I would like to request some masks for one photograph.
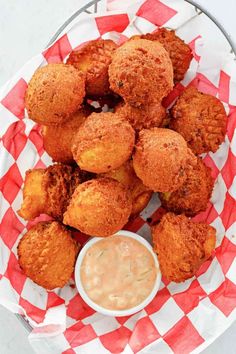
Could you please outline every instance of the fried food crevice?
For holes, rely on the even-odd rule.
[[[117,47],[117,45],[111,40],[98,39],[87,43],[78,50],[72,51],[68,58],[67,63],[72,65],[76,68],[82,71],[86,76],[86,94],[89,96],[102,96],[106,95],[110,93],[108,74],[108,67],[111,62],[112,56]]]
[[[31,220],[42,214],[46,214],[56,219],[61,220],[69,202],[70,198],[76,187],[81,181],[79,168],[70,166],[58,164],[56,164],[43,169],[28,170],[26,173],[26,177],[23,192],[23,201],[21,208],[18,212],[19,215],[26,220]]]
[[[67,164],[73,163],[73,157],[71,149],[73,142],[73,138],[77,132],[82,123],[86,120],[87,116],[92,112],[87,107],[80,110],[70,117],[65,123],[55,126],[42,126],[42,132],[44,148],[49,155],[53,160],[55,162],[59,162]]]
[[[145,186],[142,182],[136,175],[134,171],[132,161],[130,160],[123,165],[117,169],[109,172],[103,175],[105,177],[109,177],[114,179],[123,184],[128,189],[131,194],[132,200],[132,207],[131,216],[134,217],[136,216],[146,207],[150,200],[153,193],[149,188]]]
[[[166,110],[160,103],[152,104],[146,106],[134,107],[126,103],[121,103],[115,108],[115,112],[118,113],[128,121],[135,130],[135,131],[139,131],[143,129],[148,129],[154,127],[158,127],[162,125],[167,116]]]
[[[149,40],[153,41],[157,41],[161,43],[169,54],[173,67],[174,75],[174,79],[175,83],[176,83],[182,80],[190,65],[191,61],[193,57],[191,48],[180,38],[176,35],[174,30],[168,30],[165,28],[160,28],[157,32],[144,34],[140,36],[140,38]]]

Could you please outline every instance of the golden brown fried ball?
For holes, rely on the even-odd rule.
[[[210,151],[215,152],[224,140],[226,132],[227,122],[227,116],[223,104],[216,97],[199,92],[195,87],[189,87],[181,95],[172,109],[172,119],[170,123],[170,128],[181,134],[187,142],[189,146],[195,154],[199,154]]]
[[[102,96],[110,93],[109,83],[108,76],[108,68],[111,62],[112,55],[117,47],[117,45],[111,40],[98,39],[87,43],[78,50],[72,51],[67,61],[68,64],[72,64],[76,68],[80,70],[85,73],[86,77],[86,91],[87,95],[92,96]]]
[[[196,223],[187,218],[185,215],[176,215],[172,213],[167,213],[162,218],[159,224],[152,227],[152,235],[154,250],[157,254],[162,274],[167,280],[177,282],[182,282],[195,275],[195,274],[203,263],[210,257],[212,252],[215,247],[216,237],[216,230],[205,223]]]
[[[132,127],[137,131],[144,129],[148,129],[153,127],[157,127],[161,126],[167,115],[165,108],[159,103],[156,103],[145,106],[136,107],[132,106],[127,103],[121,103],[115,108],[115,112],[119,113],[121,115],[128,120]]]
[[[132,200],[132,207],[131,216],[136,216],[146,207],[150,200],[153,192],[143,185],[142,181],[137,177],[134,171],[132,161],[130,160],[123,165],[117,169],[104,174],[105,177],[109,177],[114,179],[126,186],[131,194]]]
[[[70,198],[76,187],[81,181],[79,169],[71,166],[56,164],[43,169],[27,170],[23,191],[23,201],[21,208],[18,212],[19,215],[26,220],[30,220],[35,218],[41,214],[46,214],[55,218],[61,220],[69,202]]]
[[[105,113],[92,113],[80,127],[73,141],[72,151],[74,159],[82,170],[97,173],[104,173],[119,167],[130,158],[134,146],[135,132],[129,123],[118,114],[107,112],[109,113]]]
[[[71,232],[68,230],[61,224],[55,221],[51,222],[40,222],[31,228],[22,238],[18,246],[18,255],[20,267],[29,278],[37,284],[49,290],[59,287],[63,287],[69,280],[72,274],[78,250],[78,246],[71,236]]]
[[[168,30],[165,28],[160,28],[157,32],[153,33],[149,33],[139,36],[143,39],[160,42],[164,47],[168,53],[172,62],[174,74],[174,79],[175,83],[183,80],[184,76],[188,69],[190,65],[191,61],[193,57],[191,49],[183,40],[176,35],[174,30]]]
[[[132,209],[132,203],[131,198],[126,188],[122,184],[115,180],[110,178],[99,178],[94,180],[88,181],[81,184],[76,188],[66,212],[65,211],[63,222],[67,225],[71,226],[86,234],[93,236],[105,237],[113,234],[120,230],[127,222]]]
[[[83,108],[70,117],[67,121],[59,125],[55,126],[42,126],[42,132],[44,148],[54,161],[57,162],[67,163],[69,164],[73,162],[73,157],[71,149],[72,147],[73,138],[78,130],[80,126],[91,112],[88,108]]]
[[[138,107],[141,105],[147,105],[151,103],[160,103],[163,98],[173,89],[173,69],[171,61],[167,52],[159,42],[153,42],[143,39],[135,39],[137,40],[128,41],[116,50],[113,56],[112,61],[109,67],[109,79],[111,89],[118,94],[123,97],[123,99],[131,105]]]
[[[188,216],[193,216],[207,209],[207,205],[210,199],[213,189],[214,181],[211,175],[211,169],[205,165],[201,158],[197,158],[197,164],[191,165],[193,164],[189,163],[185,170],[186,175],[187,173],[187,178],[183,185],[179,189],[174,192],[170,193],[161,193],[160,198],[163,206],[168,210],[179,214],[183,213]]]
[[[45,125],[57,125],[64,122],[74,113],[80,108],[85,94],[85,78],[83,73],[76,69],[71,65],[66,65],[61,63],[59,64],[49,64],[36,70],[28,85],[25,98],[25,104],[29,117],[36,122]]]
[[[171,192],[176,190],[182,186],[187,177],[184,171],[190,159],[196,159],[187,147],[185,140],[181,136],[181,135],[168,129],[160,128],[153,128],[149,130],[145,129],[140,132],[138,141],[135,147],[135,152],[133,156],[133,163],[134,169],[137,175],[147,187],[156,192]]]

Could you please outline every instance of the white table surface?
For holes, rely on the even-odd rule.
[[[7,80],[29,59],[43,49],[51,37],[64,21],[79,8],[86,4],[89,0],[43,0],[39,1],[21,0],[0,0],[0,86]],[[33,354],[33,351],[28,342],[26,329],[19,322],[15,316],[0,306],[0,354]],[[236,42],[235,20],[236,8],[236,0],[196,0],[195,2],[205,7],[224,27],[230,35],[235,44]],[[236,334],[236,323],[229,329],[202,353],[207,354],[236,354],[236,348],[235,344]]]

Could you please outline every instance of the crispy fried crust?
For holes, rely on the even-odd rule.
[[[97,39],[99,40],[90,41],[86,44],[76,51],[72,51],[68,58],[67,63],[72,65],[76,68],[80,70],[85,73],[86,77],[86,94],[90,96],[101,96],[106,95],[110,93],[108,75],[108,68],[111,61],[112,56],[117,46],[112,40]]]
[[[205,165],[201,158],[197,158],[197,164],[192,165],[190,162],[185,169],[185,173],[187,174],[187,178],[183,185],[177,191],[170,193],[160,193],[160,197],[162,204],[164,208],[177,214],[183,213],[188,216],[193,216],[207,209],[207,205],[210,199],[213,189],[214,181],[211,175],[211,169]]]
[[[72,145],[73,139],[80,126],[91,112],[87,107],[80,110],[70,117],[65,123],[55,126],[42,126],[42,132],[44,148],[51,157],[54,160],[52,161],[70,164],[74,161],[71,149]]]
[[[25,101],[26,108],[28,112],[29,117],[36,122],[45,125],[57,125],[64,122],[74,113],[80,108],[85,94],[85,77],[83,73],[76,69],[71,65],[66,65],[61,63],[59,64],[50,64],[36,70],[30,81],[26,92]]]
[[[172,62],[174,73],[174,79],[175,83],[183,80],[184,76],[188,69],[190,65],[191,61],[193,57],[191,49],[183,40],[176,35],[174,30],[168,30],[165,28],[160,28],[157,32],[144,34],[140,36],[143,39],[154,41],[159,41],[164,47],[168,53]]]
[[[91,172],[98,173],[104,173],[119,167],[130,158],[134,146],[135,132],[129,123],[118,114],[112,113],[92,113],[81,126],[75,136],[72,148],[73,157],[81,169]]]
[[[132,161],[130,160],[123,165],[117,169],[104,174],[104,177],[109,177],[114,179],[123,184],[130,191],[132,199],[132,208],[131,215],[132,217],[137,215],[146,207],[152,196],[153,192],[148,189],[136,175],[134,171]]]
[[[19,211],[18,214],[26,220],[30,220],[33,219],[41,214],[46,214],[55,218],[56,219],[61,220],[69,202],[70,198],[76,187],[81,181],[79,169],[71,166],[56,164],[45,169],[40,169],[28,170],[26,173],[26,177],[23,192],[23,202]]]
[[[149,130],[142,130],[139,134],[139,138],[135,148],[135,152],[133,156],[133,163],[134,169],[137,175],[147,187],[154,191],[161,192],[171,192],[181,187],[187,177],[184,171],[185,168],[190,159],[195,159],[189,151],[186,143],[182,137],[169,129],[159,128],[153,128]]]
[[[127,120],[128,120],[132,127],[137,131],[144,129],[148,129],[154,127],[158,127],[162,125],[162,123],[166,118],[167,114],[165,109],[160,103],[152,104],[146,106],[134,107],[126,103],[122,103],[115,107],[115,112],[117,112],[121,115]]]
[[[124,186],[120,183],[110,178],[98,178],[98,179],[85,182],[77,187],[72,197],[66,212],[65,211],[63,222],[67,225],[69,225],[89,235],[94,236],[106,237],[115,233],[121,229],[127,222],[131,212],[132,206],[131,197]]]
[[[159,42],[152,42],[142,39],[135,39],[137,40],[128,41],[116,50],[113,56],[112,61],[109,67],[109,76],[110,86],[113,91],[122,96],[125,101],[134,106],[147,105],[154,102],[159,103],[171,90],[173,86],[173,69],[171,61],[167,52]]]
[[[63,287],[68,281],[72,274],[78,250],[78,246],[71,236],[71,232],[61,224],[55,221],[53,222],[41,222],[34,226],[22,237],[18,246],[18,257],[20,266],[26,275],[37,284],[49,290],[59,287]]]
[[[181,95],[172,109],[171,112],[173,118],[170,123],[170,128],[180,133],[187,142],[189,146],[195,154],[199,154],[210,151],[215,152],[224,140],[226,132],[227,122],[227,116],[223,105],[217,98],[210,95],[199,92],[195,87],[189,87]]]
[[[181,282],[195,275],[195,274],[203,263],[210,257],[212,252],[215,247],[216,237],[216,231],[213,227],[203,223],[195,223],[183,215],[176,216],[175,214],[167,213],[162,218],[160,223],[152,228],[152,234],[154,250],[157,254],[162,274],[168,281]]]

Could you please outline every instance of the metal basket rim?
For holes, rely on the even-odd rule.
[[[199,10],[207,16],[220,30],[221,31],[228,42],[236,58],[236,46],[233,42],[230,36],[227,32],[222,24],[217,20],[215,16],[214,16],[207,10],[202,6],[195,3],[195,1],[189,0],[183,0],[185,1]],[[67,26],[76,18],[83,12],[85,11],[93,5],[97,4],[102,0],[92,0],[86,5],[82,7],[72,14],[59,28],[56,32],[51,38],[46,46],[46,48],[50,46],[60,35]]]
[[[75,12],[60,26],[56,32],[51,38],[45,48],[49,47],[53,43],[54,43],[66,27],[76,18],[82,13],[84,12],[93,5],[97,4],[102,0],[92,0],[86,5],[82,7]],[[210,18],[221,31],[225,37],[231,47],[232,50],[236,58],[236,47],[233,42],[230,36],[225,29],[215,17],[207,10],[204,7],[197,4],[194,1],[190,0],[183,0],[185,1],[198,9],[208,17]],[[20,322],[24,325],[28,332],[32,332],[33,328],[26,319],[22,316],[18,314],[16,314],[16,316]]]

